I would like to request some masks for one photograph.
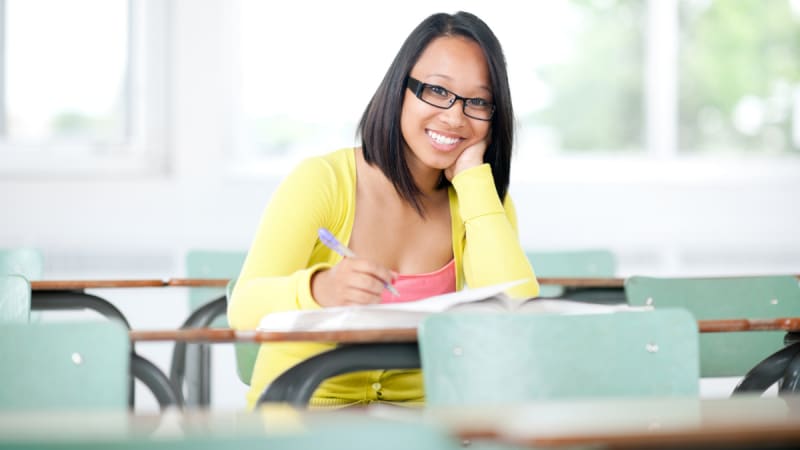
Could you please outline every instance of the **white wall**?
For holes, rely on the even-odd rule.
[[[209,88],[230,75],[220,68],[226,57],[216,16],[225,13],[218,1],[205,0],[201,9],[196,2],[176,1],[170,96],[172,105],[166,173],[123,177],[110,174],[77,177],[5,176],[0,180],[0,247],[35,246],[46,251],[46,278],[166,278],[183,276],[183,255],[188,248],[244,249],[248,246],[261,211],[278,181],[276,177],[236,177],[225,157],[230,145],[219,114],[230,93]],[[525,247],[543,249],[602,247],[617,251],[621,274],[667,274],[800,273],[800,161],[737,161],[578,161],[541,160],[528,181],[512,183],[511,191],[519,210],[520,238]],[[97,292],[118,303],[135,328],[177,327],[186,316],[185,291],[174,289],[108,290]],[[221,408],[243,408],[243,386],[236,378],[231,349],[224,344],[215,350],[214,406]],[[167,372],[170,350],[166,344],[141,345],[139,350]],[[155,407],[151,399],[141,399],[144,409]],[[332,142],[330,151],[342,145]]]

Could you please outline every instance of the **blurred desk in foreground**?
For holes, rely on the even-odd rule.
[[[500,405],[493,407],[472,408],[463,406],[451,409],[441,408],[424,411],[427,419],[444,425],[463,438],[473,440],[490,439],[531,447],[598,446],[604,448],[704,448],[712,447],[733,448],[800,448],[800,398],[794,396],[774,397],[740,396],[727,399],[667,398],[631,398],[545,402],[526,405]]]
[[[78,415],[69,412],[53,413],[0,412],[0,448],[117,448],[190,448],[187,443],[203,448],[266,448],[275,436],[298,436],[296,443],[312,444],[314,448],[367,448],[359,440],[377,429],[392,439],[380,448],[457,448],[462,440],[510,443],[518,447],[559,448],[574,446],[597,448],[800,448],[800,400],[796,397],[761,397],[743,396],[729,399],[665,398],[661,397],[558,401],[522,404],[419,408],[408,408],[379,404],[362,408],[327,411],[310,411],[271,405],[252,413],[200,411],[169,411],[160,416],[160,427],[153,432],[151,426],[154,417],[126,414],[90,413]],[[436,447],[430,447],[414,441],[414,434],[425,429],[438,430],[443,438]],[[349,447],[331,446],[330,441],[341,439],[336,430],[347,430],[352,440]],[[400,429],[409,436],[398,435]]]

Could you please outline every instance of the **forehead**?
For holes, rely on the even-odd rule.
[[[481,48],[477,42],[461,36],[443,36],[432,40],[422,53],[411,71],[416,77],[428,82],[432,82],[444,80],[453,83],[452,87],[458,87],[466,89],[473,89],[477,87],[490,88],[490,81],[487,61]]]

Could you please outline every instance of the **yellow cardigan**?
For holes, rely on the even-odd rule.
[[[335,265],[342,258],[319,242],[316,231],[325,226],[345,245],[349,242],[355,212],[356,170],[354,149],[348,148],[304,160],[276,189],[263,215],[229,303],[227,314],[232,327],[241,330],[254,330],[263,316],[276,311],[320,309],[310,291],[310,278],[315,271]],[[456,290],[464,286],[477,287],[514,280],[530,279],[509,292],[512,296],[524,298],[537,296],[539,288],[532,269],[518,241],[515,210],[509,196],[503,205],[497,195],[489,165],[484,165],[466,170],[454,177],[449,192],[452,229],[452,245],[456,267]],[[377,401],[400,402],[422,402],[424,396],[419,370],[388,370],[344,374],[325,381],[315,393],[311,404],[317,406],[336,406]],[[332,348],[333,344],[311,343],[271,343],[262,345],[255,365],[247,398],[251,409],[267,385],[288,368],[318,353]]]

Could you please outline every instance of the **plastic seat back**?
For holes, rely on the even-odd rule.
[[[236,343],[234,348],[237,366],[237,375],[243,383],[250,385],[253,370],[260,346],[259,344],[253,343]],[[236,278],[230,280],[226,287],[226,298],[229,302],[236,282]]]
[[[684,395],[697,396],[699,387],[698,336],[696,320],[686,311],[679,309],[654,311],[580,315],[506,313],[486,314],[454,313],[436,314],[425,319],[419,330],[419,343],[427,405],[468,405],[497,404],[568,398]]]
[[[19,324],[0,324],[0,352],[3,356],[3,361],[0,365],[0,410],[126,410],[128,406],[130,343],[127,331],[122,325],[114,321],[81,322],[68,322]]]
[[[43,269],[44,265],[42,251],[32,248],[2,248],[0,251],[0,275],[5,274],[16,274],[24,276],[27,280],[38,280],[42,278]]]
[[[193,249],[186,253],[186,275],[191,278],[224,278],[231,279],[238,276],[246,256],[246,251],[234,251]],[[194,310],[210,301],[225,295],[225,288],[203,288],[189,288],[189,297],[190,309]],[[220,326],[227,326],[227,320],[214,324]]]
[[[633,276],[626,280],[624,291],[630,305],[651,305],[655,307],[683,308],[691,312],[698,320],[711,319],[763,318],[792,317],[800,315],[800,287],[796,278],[788,276],[758,276],[715,278],[664,278]],[[719,377],[742,376],[763,359],[783,347],[784,332],[758,332],[703,333],[700,338],[701,377]]]
[[[586,250],[544,251],[527,251],[526,254],[538,277],[609,278],[615,276],[617,267],[615,255],[611,251],[602,249],[588,249]],[[540,288],[540,297],[553,297],[560,296],[563,292],[563,287],[543,284]]]
[[[26,278],[21,275],[6,275],[0,274],[0,323],[26,323],[30,321],[31,298],[31,291],[30,284]]]

